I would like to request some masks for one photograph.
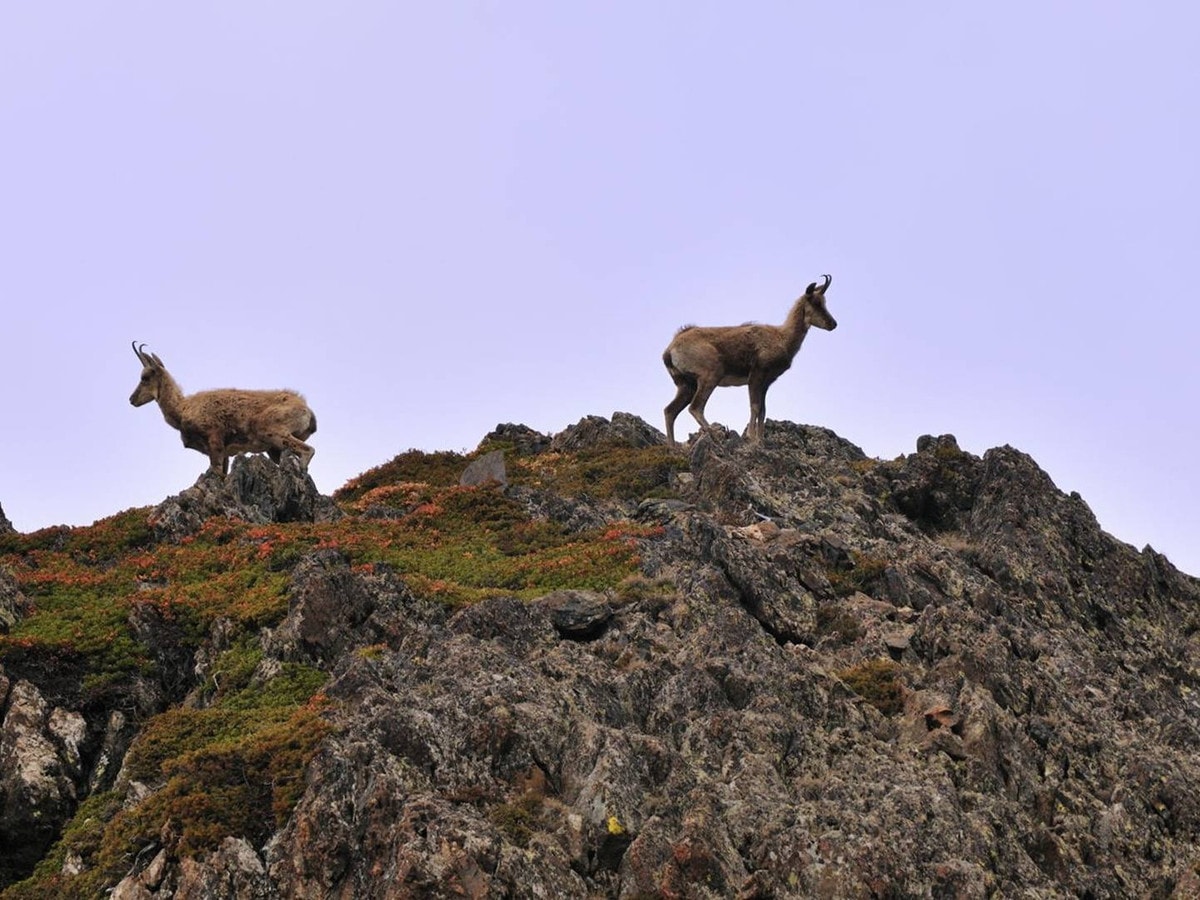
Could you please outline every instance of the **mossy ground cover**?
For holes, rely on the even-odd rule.
[[[661,445],[639,448],[620,446],[590,448],[570,453],[546,452],[533,457],[515,458],[511,481],[569,496],[589,496],[596,499],[638,500],[650,497],[671,497],[670,477],[675,473],[686,470],[689,464],[687,456],[673,449]]]
[[[570,452],[547,451],[533,456],[506,454],[507,477],[511,484],[537,488],[572,497],[587,496],[597,499],[635,500],[671,495],[670,476],[688,468],[687,456],[663,445],[637,448],[621,445],[588,448]],[[411,450],[355,478],[334,494],[335,499],[351,508],[362,509],[374,504],[406,508],[420,501],[420,488],[455,486],[468,463],[483,454],[506,446],[493,442],[468,455],[449,452],[426,453]]]
[[[327,678],[323,672],[293,664],[261,685],[230,678],[205,709],[174,708],[150,720],[129,751],[125,769],[129,777],[155,788],[147,798],[130,806],[115,792],[100,793],[83,801],[57,843],[30,878],[3,891],[3,898],[88,898],[101,896],[127,873],[140,856],[164,850],[181,858],[217,848],[226,837],[239,835],[258,847],[285,821],[303,792],[303,774],[321,739],[332,730],[322,713],[327,702],[318,690]],[[69,856],[82,871],[64,875],[63,863]]]
[[[146,531],[133,525],[147,518],[148,510],[132,510],[89,527],[6,536],[0,546],[0,564],[13,574],[35,608],[8,633],[0,636],[0,661],[18,673],[70,659],[83,669],[85,689],[99,694],[133,674],[154,677],[155,659],[129,623],[134,605],[150,605],[178,627],[186,642],[197,647],[216,618],[227,618],[247,630],[275,624],[286,614],[290,570],[307,551],[336,547],[357,567],[386,562],[397,570],[417,594],[458,606],[502,591],[526,598],[564,587],[605,589],[637,571],[636,540],[654,531],[628,522],[571,535],[554,522],[531,519],[522,506],[493,487],[458,488],[405,481],[371,490],[403,494],[408,512],[394,519],[367,519],[352,515],[335,523],[257,525],[212,518],[199,532],[177,544],[151,544]]]
[[[639,570],[637,543],[658,530],[627,522],[571,534],[554,522],[533,519],[521,505],[494,486],[457,487],[465,456],[412,452],[355,480],[336,495],[349,515],[335,523],[259,525],[217,518],[178,543],[155,543],[147,509],[132,509],[83,528],[55,528],[0,537],[0,565],[14,576],[33,609],[0,639],[0,660],[11,677],[41,678],[68,661],[85,703],[104,708],[135,678],[155,677],[155,655],[134,626],[139,606],[151,606],[190,650],[200,647],[217,618],[229,619],[238,638],[211,669],[217,676],[201,687],[204,708],[173,708],[147,722],[125,761],[130,776],[157,788],[133,807],[108,793],[84,801],[58,843],[31,879],[5,890],[3,897],[98,896],[129,870],[139,852],[154,852],[168,822],[173,852],[188,856],[216,846],[227,835],[243,835],[257,846],[286,818],[303,789],[303,771],[329,727],[322,693],[324,673],[289,664],[267,681],[252,677],[261,659],[257,633],[286,616],[291,569],[312,549],[336,548],[360,571],[381,563],[391,566],[419,596],[456,606],[502,592],[529,599],[559,588],[607,589],[630,583]],[[663,488],[677,464],[656,452],[632,451],[610,467],[585,455],[547,454],[512,465],[517,480],[554,490],[631,498]],[[374,519],[354,513],[380,501],[396,514]],[[68,853],[85,861],[80,875],[63,876],[62,864]]]

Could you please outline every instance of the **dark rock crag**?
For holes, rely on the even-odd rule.
[[[1081,497],[1061,493],[1029,456],[1005,446],[974,457],[948,436],[920,438],[916,454],[880,462],[826,429],[773,422],[759,447],[717,428],[697,440],[668,493],[619,504],[577,495],[557,502],[514,484],[502,489],[566,523],[635,521],[657,526],[640,544],[642,578],[617,592],[564,590],[527,602],[501,594],[456,610],[417,596],[393,568],[357,568],[335,550],[316,550],[291,568],[288,616],[258,636],[267,663],[311,665],[327,672],[330,730],[308,766],[299,803],[265,842],[227,836],[217,849],[193,858],[149,845],[111,892],[113,897],[740,897],[921,898],[1199,896],[1200,884],[1200,584],[1150,548],[1140,551],[1105,534]],[[6,875],[29,869],[75,805],[98,786],[136,790],[115,773],[134,726],[105,718],[99,731],[79,712],[47,701],[36,683],[0,673],[0,842],[27,850]],[[180,541],[214,514],[267,522],[342,514],[296,474],[245,459],[225,481],[205,479],[151,513],[156,540]],[[630,415],[590,417],[552,438],[510,424],[489,435],[527,455],[658,445],[663,436]],[[0,599],[19,616],[23,598],[0,575]]]

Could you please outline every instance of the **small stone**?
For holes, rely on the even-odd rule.
[[[560,590],[549,594],[537,601],[549,611],[552,625],[562,637],[574,640],[586,640],[597,637],[604,629],[613,615],[612,607],[604,595],[589,591],[575,590]]]

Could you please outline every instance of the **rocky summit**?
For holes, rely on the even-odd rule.
[[[324,497],[300,469],[249,456],[152,509],[127,510],[90,526],[0,536],[0,898],[361,898],[440,897],[1197,898],[1200,887],[1200,585],[1150,548],[1140,551],[1105,534],[1081,497],[1062,493],[1029,456],[1008,446],[972,456],[949,435],[920,437],[913,454],[882,462],[826,429],[772,421],[760,446],[717,428],[677,451],[641,419],[590,417],[552,437],[519,425],[499,425],[472,454],[406,452]]]

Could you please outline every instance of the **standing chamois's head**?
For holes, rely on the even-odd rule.
[[[824,284],[819,287],[815,281],[807,287],[804,297],[804,324],[824,330],[831,331],[837,327],[837,322],[827,310],[825,302],[825,293],[831,282],[831,276],[827,274],[824,277]]]
[[[130,403],[137,408],[158,398],[163,376],[166,370],[161,360],[154,354],[145,353],[138,344],[134,340],[133,349],[143,367],[139,382],[135,390],[130,397]]]

